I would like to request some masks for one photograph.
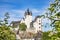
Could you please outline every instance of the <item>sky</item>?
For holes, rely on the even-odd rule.
[[[0,17],[2,19],[4,18],[4,15],[7,12],[10,14],[10,19],[9,20],[10,23],[11,21],[17,21],[21,19],[24,17],[24,14],[25,12],[29,7],[30,11],[32,11],[32,14],[33,14],[33,20],[35,18],[35,16],[44,14],[49,6],[50,3],[50,0],[0,0]],[[50,22],[46,20],[43,21],[45,26],[46,25],[46,22]],[[46,30],[48,30],[48,28],[51,29],[51,28],[48,27],[48,28],[45,29],[44,27],[44,30],[46,31]]]

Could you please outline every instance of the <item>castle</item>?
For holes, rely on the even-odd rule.
[[[17,39],[22,40],[41,40],[42,32],[42,21],[40,16],[36,16],[34,20],[32,14],[32,13],[28,8],[27,11],[25,11],[24,17],[19,21],[13,21],[11,22],[11,26],[14,27],[13,30],[14,31],[16,35],[16,39],[19,40]],[[23,31],[19,30],[19,26],[21,23],[25,23],[26,27],[27,25],[26,31]]]
[[[37,33],[38,31],[42,31],[42,27],[41,24],[42,22],[40,16],[36,16],[34,20],[33,21],[32,14],[32,13],[28,8],[26,12],[25,10],[25,13],[23,19],[22,19],[19,21],[12,21],[12,25],[13,27],[17,26],[15,27],[19,26],[20,23],[25,23],[27,27],[26,31],[29,31]]]

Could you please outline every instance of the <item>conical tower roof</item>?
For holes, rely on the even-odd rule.
[[[32,15],[32,13],[29,9],[29,7],[26,12],[25,10],[25,16],[28,15]]]

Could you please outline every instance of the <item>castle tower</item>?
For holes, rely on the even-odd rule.
[[[42,31],[42,21],[40,17],[41,16],[37,16],[34,21],[35,21],[33,24],[34,27],[35,29],[36,34],[38,31]]]
[[[30,12],[28,8],[27,11],[25,13],[25,25],[26,23],[28,30],[30,28],[30,24],[32,21],[32,15],[31,10]]]

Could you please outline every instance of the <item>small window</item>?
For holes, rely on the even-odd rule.
[[[39,26],[39,28],[40,28],[40,27]]]
[[[39,25],[41,24],[40,22]]]
[[[40,20],[39,21],[40,23]]]

